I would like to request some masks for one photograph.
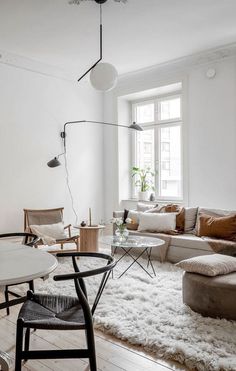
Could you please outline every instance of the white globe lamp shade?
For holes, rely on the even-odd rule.
[[[92,85],[96,90],[103,91],[108,91],[112,89],[116,86],[118,77],[118,73],[114,66],[108,63],[98,63],[92,70],[90,74],[90,80]]]

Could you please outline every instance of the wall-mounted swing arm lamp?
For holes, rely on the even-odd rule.
[[[58,155],[52,159],[47,163],[48,167],[52,168],[60,166],[61,164],[59,160],[59,157],[65,154],[63,153],[65,152],[62,153]]]
[[[111,126],[116,127],[120,127],[133,130],[139,131],[143,131],[143,128],[135,122],[128,126],[121,124],[105,122],[96,121],[80,120],[79,121],[75,121],[67,122],[64,124],[64,129],[60,134],[60,135],[63,140],[64,148],[64,152],[58,155],[48,162],[47,165],[52,168],[60,166],[61,164],[59,160],[59,157],[66,154],[66,127],[69,125],[87,123],[98,124]]]

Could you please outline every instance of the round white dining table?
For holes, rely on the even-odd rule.
[[[31,281],[37,278],[46,278],[57,266],[57,259],[52,255],[44,251],[42,251],[36,248],[26,246],[16,242],[11,242],[3,239],[0,243],[0,290],[3,291],[6,285],[16,284]],[[0,351],[0,370],[5,371],[9,370],[10,357],[4,352]]]

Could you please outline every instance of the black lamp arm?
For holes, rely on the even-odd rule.
[[[103,34],[102,17],[102,7],[100,3],[100,57],[86,72],[77,80],[78,82],[84,78],[102,59],[103,57],[102,49],[103,43]]]
[[[86,120],[78,120],[80,121],[76,121],[66,122],[64,125],[64,129],[60,134],[61,138],[63,139],[65,151],[66,151],[66,127],[69,125],[85,123],[93,123],[98,124],[111,126],[118,127],[122,127],[127,129],[130,127],[125,125],[114,123],[104,122],[100,121]]]

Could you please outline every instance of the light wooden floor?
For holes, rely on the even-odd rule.
[[[95,341],[96,339],[96,347],[98,366],[99,370],[108,371],[157,371],[180,370],[187,370],[184,367],[172,362],[166,362],[162,360],[155,359],[152,355],[145,353],[141,348],[130,346],[128,344],[106,335],[100,332],[96,332]],[[61,349],[85,346],[85,339],[82,331],[43,331],[38,330],[32,333],[31,338],[31,349]],[[10,309],[10,316],[6,315],[5,310],[0,310],[0,349],[9,353],[14,359],[15,347],[15,324],[20,306],[15,306]],[[48,370],[59,371],[89,371],[87,360],[43,360],[37,361],[29,361],[23,366],[22,370],[40,371]],[[3,300],[3,295],[0,295],[1,303]],[[13,362],[13,370],[14,368],[14,360]]]

